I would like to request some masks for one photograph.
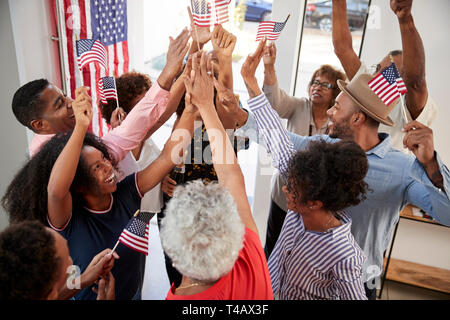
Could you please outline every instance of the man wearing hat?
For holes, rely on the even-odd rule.
[[[312,140],[322,139],[332,143],[340,139],[352,139],[366,152],[370,168],[365,178],[370,190],[365,201],[346,210],[353,220],[352,229],[353,236],[368,258],[362,270],[368,299],[376,299],[376,284],[373,280],[381,275],[383,263],[383,253],[387,247],[394,227],[399,218],[399,213],[406,204],[410,203],[421,208],[442,224],[450,226],[450,171],[442,162],[439,156],[434,150],[432,130],[417,121],[410,122],[403,127],[405,134],[403,143],[414,155],[407,155],[393,148],[389,134],[377,132],[380,122],[391,127],[394,123],[388,116],[397,102],[395,101],[386,106],[368,85],[372,77],[367,74],[361,74],[348,83],[337,81],[342,91],[336,99],[335,105],[328,110],[329,122],[329,135],[319,135],[308,137],[288,133],[296,151],[305,149]],[[265,114],[272,113],[272,117],[279,118],[260,89],[255,76],[255,71],[262,56],[259,46],[255,53],[249,56],[243,65],[241,71],[250,96],[248,104],[252,112],[249,116],[243,130],[255,128],[258,119],[258,132],[263,135],[266,130],[275,130],[276,126],[264,120]]]
[[[405,124],[413,120],[419,121],[427,126],[431,125],[436,117],[437,109],[433,100],[430,96],[427,87],[425,75],[425,50],[420,36],[415,26],[411,12],[413,0],[390,0],[391,9],[397,17],[402,41],[402,50],[394,50],[390,52],[378,63],[369,68],[360,59],[353,49],[352,38],[347,18],[346,0],[332,0],[332,35],[334,51],[342,65],[349,80],[363,73],[378,74],[388,67],[391,63],[395,63],[403,79],[407,91],[403,97],[394,104],[390,117],[394,120],[394,124],[386,124],[381,121],[378,132],[385,132],[390,134],[393,147],[410,154],[407,149],[403,148],[403,134],[402,129]]]

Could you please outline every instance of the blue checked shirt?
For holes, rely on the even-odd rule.
[[[450,171],[442,162],[438,154],[436,153],[437,162],[444,181],[444,186],[443,190],[436,188],[430,180],[421,164],[414,156],[407,155],[392,147],[390,136],[384,133],[379,133],[381,143],[372,149],[366,152],[369,164],[369,168],[365,180],[369,187],[366,200],[356,206],[350,207],[345,210],[352,219],[351,231],[357,243],[363,250],[367,258],[363,268],[363,281],[367,282],[370,278],[381,274],[383,262],[383,253],[387,248],[393,229],[399,218],[399,213],[406,204],[412,204],[422,209],[440,223],[449,226],[450,222]],[[305,149],[310,141],[320,139],[330,142],[338,141],[326,135],[319,135],[307,137],[287,132],[295,151]],[[251,110],[272,110],[271,106],[263,93],[259,96],[247,101]],[[251,132],[250,137],[257,140],[263,134],[258,131],[256,122],[257,116],[255,112],[255,118],[250,113],[247,123],[239,130]],[[275,128],[272,123],[264,123],[265,128]]]

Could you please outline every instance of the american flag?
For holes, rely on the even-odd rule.
[[[372,91],[382,100],[385,105],[388,105],[405,93],[407,91],[403,81],[394,63],[393,62],[390,66],[385,69],[377,76],[370,80],[368,84]]]
[[[100,41],[91,39],[82,39],[76,41],[77,58],[79,69],[81,70],[87,65],[94,62],[98,62],[103,68],[108,69],[107,64],[107,60],[108,60],[106,48],[104,46]]]
[[[211,13],[210,9],[209,2],[208,0],[191,0],[191,10],[194,22],[195,25],[201,27],[209,27],[211,24]]]
[[[65,76],[62,80],[65,84],[66,94],[75,99],[75,88],[82,86],[87,86],[91,88],[97,88],[97,90],[91,90],[92,97],[93,117],[89,130],[101,138],[109,130],[106,122],[102,117],[99,107],[100,93],[97,85],[101,77],[108,76],[118,76],[129,71],[129,57],[127,37],[127,0],[57,0],[52,2],[54,19],[60,27],[59,38],[61,42],[61,48],[62,66]],[[98,64],[89,64],[80,72],[77,63],[76,40],[88,39],[97,40],[103,44],[107,53],[106,68]]]
[[[213,4],[213,8],[215,11],[215,13],[214,18],[215,16],[214,24],[222,24],[229,21],[229,5],[231,1],[232,0],[214,0]]]
[[[115,78],[111,76],[108,76],[100,78],[98,85],[99,84],[100,99],[103,104],[107,104],[107,100],[112,99],[117,101],[118,99],[117,91],[115,82]]]
[[[258,27],[256,38],[256,42],[262,40],[265,36],[268,40],[273,40],[271,41],[277,40],[281,32],[285,26],[289,17],[283,22],[265,21],[261,21]]]
[[[222,24],[229,21],[229,5],[232,0],[191,0],[191,10],[194,22],[195,25],[201,27],[209,27],[212,25]]]
[[[149,224],[150,220],[154,215],[154,213],[140,211],[134,215],[121,234],[119,240],[121,243],[134,250],[148,255]]]

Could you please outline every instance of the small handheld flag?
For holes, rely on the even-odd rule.
[[[265,21],[261,21],[258,27],[258,29],[256,37],[256,41],[260,41],[261,40],[265,37],[269,40],[273,41],[278,39],[281,32],[284,28],[290,16],[289,14],[287,18],[284,22]]]
[[[105,47],[99,40],[87,39],[83,39],[79,40],[76,40],[77,59],[78,65],[80,70],[85,66],[93,62],[97,62],[106,70],[108,70],[107,63],[108,59],[108,55]]]
[[[213,5],[214,15],[214,25],[221,24],[222,24],[229,21],[229,5],[231,1],[232,0],[211,0]]]
[[[211,24],[211,12],[209,2],[208,0],[191,0],[191,10],[194,22],[195,25],[201,27],[209,27]]]
[[[389,67],[385,69],[377,76],[370,80],[368,84],[371,90],[382,100],[385,105],[388,105],[401,96],[407,92],[406,87],[394,63],[392,63]]]
[[[229,5],[232,0],[191,0],[191,10],[194,22],[195,25],[201,27],[210,27],[211,25],[215,25],[222,24],[229,21]]]
[[[107,100],[112,99],[117,101],[118,99],[117,91],[115,82],[115,78],[111,76],[108,76],[100,78],[98,83],[101,101],[104,104],[108,104]]]
[[[140,210],[137,210],[134,215],[125,228],[121,234],[118,241],[114,247],[111,253],[115,250],[119,242],[130,248],[134,250],[148,255],[149,223],[151,219],[155,213],[147,212],[140,212]]]

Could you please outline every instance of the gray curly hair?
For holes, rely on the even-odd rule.
[[[188,183],[184,186],[177,186],[172,199],[168,202],[165,218],[162,220],[160,234],[162,245],[168,256],[172,259],[174,267],[181,273],[189,278],[204,282],[215,281],[230,271],[233,267],[243,246],[245,227],[239,215],[233,198],[227,189],[214,182],[205,185],[200,179]]]

